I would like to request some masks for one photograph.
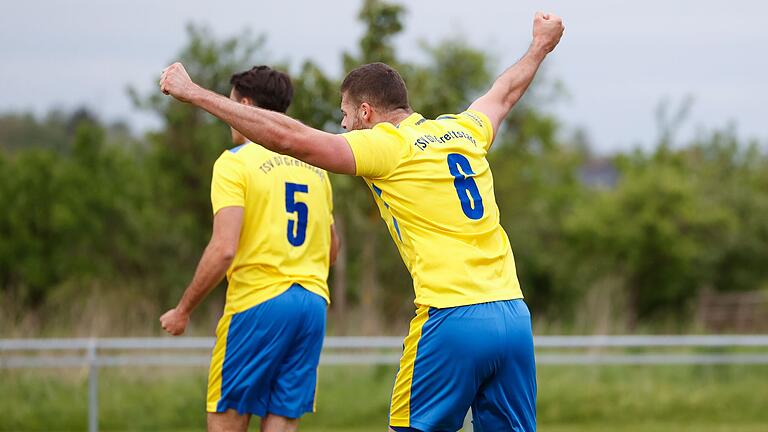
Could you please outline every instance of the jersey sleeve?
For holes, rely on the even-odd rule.
[[[468,110],[459,114],[453,115],[445,115],[438,117],[438,120],[447,119],[454,121],[470,132],[477,141],[482,144],[483,148],[488,151],[493,141],[493,127],[491,121],[484,113],[473,110]]]
[[[245,207],[245,201],[246,183],[244,166],[238,158],[226,151],[214,164],[211,188],[211,198],[213,213],[215,214],[222,208],[232,206],[236,206]]]
[[[407,147],[397,129],[390,124],[383,124],[371,129],[359,130],[341,134],[349,143],[355,159],[357,176],[374,179],[385,178],[395,170],[402,160]]]

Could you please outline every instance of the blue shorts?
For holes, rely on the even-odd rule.
[[[307,412],[314,412],[318,363],[325,331],[327,303],[322,297],[294,284],[286,292],[242,312],[230,315],[226,314],[219,320],[216,343],[213,352],[208,381],[207,412],[223,412],[232,408],[242,415],[248,413],[263,417],[268,413],[296,419]]]
[[[478,432],[515,431],[531,432],[536,430],[536,376],[530,313],[523,299],[517,299],[440,309],[419,306],[404,343],[404,349],[393,392],[390,413],[390,426],[397,431],[456,431],[461,429],[466,413],[472,407],[474,430]]]

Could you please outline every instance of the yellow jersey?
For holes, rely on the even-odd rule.
[[[214,214],[224,207],[237,206],[244,208],[244,217],[238,247],[233,261],[227,272],[228,285],[226,297],[225,314],[237,313],[277,296],[296,283],[330,301],[327,283],[331,240],[332,210],[332,191],[327,173],[323,170],[288,156],[278,154],[252,143],[247,143],[224,152],[214,164],[211,191],[211,199]]]
[[[511,247],[507,236],[500,224],[499,211],[495,199],[492,176],[486,156],[493,138],[493,129],[488,117],[478,111],[466,111],[460,114],[443,115],[431,121],[414,112],[397,126],[381,122],[372,129],[354,131],[343,134],[352,149],[356,164],[356,175],[361,176],[371,189],[381,214],[413,279],[416,304],[440,308],[522,298]]]

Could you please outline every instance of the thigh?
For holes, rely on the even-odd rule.
[[[480,387],[476,398],[472,405],[473,421],[477,432],[508,430],[531,432],[536,430],[536,373],[532,332],[529,312],[522,299],[505,302],[498,302],[500,307],[504,309],[504,350],[500,366]]]
[[[419,309],[404,343],[404,351],[393,392],[390,414],[390,424],[396,431],[398,427],[427,431],[454,431],[459,430],[480,385],[488,374],[492,373],[494,365],[497,328],[492,318],[478,313],[478,305],[446,309]]]
[[[267,414],[261,421],[261,432],[294,432],[298,431],[299,419],[288,418],[272,414]]]
[[[212,412],[224,412],[232,408],[241,413],[249,413],[261,416],[266,415],[273,380],[299,328],[286,292],[279,296],[239,313],[223,317],[217,329],[217,340],[212,359],[209,377],[207,411]]]
[[[317,373],[326,325],[327,302],[321,297],[302,288],[294,298],[295,307],[300,311],[299,322],[299,330],[290,342],[288,350],[283,357],[272,383],[268,408],[268,413],[292,419],[299,418],[305,413],[315,411]]]

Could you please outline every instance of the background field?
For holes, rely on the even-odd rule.
[[[539,368],[539,429],[545,432],[583,432],[620,430],[633,432],[680,431],[768,431],[768,392],[765,385],[768,380],[768,366],[730,366],[544,366]],[[202,368],[145,368],[141,369],[106,369],[101,372],[100,395],[100,425],[102,431],[191,431],[204,429],[203,407],[206,373]],[[83,371],[4,371],[0,372],[0,405],[5,409],[0,421],[1,431],[78,431],[86,429],[87,392],[87,373]],[[306,417],[301,430],[308,432],[356,432],[385,430],[391,384],[395,370],[391,367],[333,367],[321,367],[318,413]]]

